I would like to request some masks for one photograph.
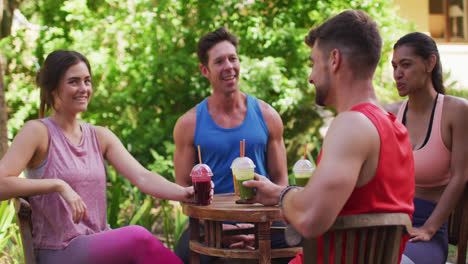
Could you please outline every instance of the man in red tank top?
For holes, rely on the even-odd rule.
[[[317,28],[310,31],[305,41],[312,49],[309,59],[314,65],[308,81],[316,87],[316,103],[323,106],[332,106],[337,110],[338,114],[329,127],[323,143],[319,162],[313,176],[314,180],[309,182],[305,188],[277,186],[258,174],[256,181],[244,182],[245,186],[257,188],[257,197],[252,201],[270,205],[277,203],[279,199],[285,219],[300,233],[307,238],[318,237],[328,230],[338,215],[369,213],[398,212],[412,214],[413,210],[414,182],[414,164],[411,146],[406,129],[393,115],[382,110],[378,105],[373,86],[373,75],[380,58],[382,42],[376,23],[364,11],[348,10],[333,17]],[[404,239],[402,246],[406,243]]]

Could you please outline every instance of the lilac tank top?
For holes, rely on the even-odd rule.
[[[46,249],[63,249],[75,238],[82,235],[87,235],[109,230],[106,213],[106,168],[94,126],[86,123],[80,122],[82,133],[82,139],[79,145],[74,145],[65,135],[57,124],[50,118],[39,119],[48,127],[49,147],[46,161],[37,168],[26,169],[26,176],[30,178],[51,179],[61,179],[68,183],[82,198],[87,207],[87,218],[76,224],[72,221],[72,210],[58,192],[28,197],[32,207],[33,244],[35,248]]]

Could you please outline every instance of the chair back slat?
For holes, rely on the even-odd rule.
[[[375,254],[377,246],[377,238],[378,232],[377,228],[370,228],[369,233],[368,247],[367,248],[365,262],[363,263],[373,263],[375,259]]]
[[[330,241],[331,233],[325,233],[323,237],[323,251],[324,253],[323,258],[323,262],[326,263],[330,263],[330,258],[329,260],[330,252]],[[326,253],[328,254],[325,254]]]
[[[303,263],[307,263],[314,264],[318,263],[317,257],[316,256],[318,255],[317,244],[317,238],[312,238],[314,239],[305,239],[303,242],[303,250],[305,250],[306,249],[308,250],[307,254],[303,251],[304,253],[304,259]]]
[[[305,239],[303,245],[304,259],[304,263],[317,263],[317,255],[323,255],[323,263],[330,263],[330,251],[334,251],[334,263],[340,263],[353,264],[356,259],[356,264],[378,264],[397,263],[399,255],[400,247],[403,235],[408,234],[411,228],[411,221],[408,214],[388,213],[382,214],[369,214],[342,216],[338,217],[334,224],[323,236],[323,243],[322,252],[317,252],[317,239]],[[334,234],[334,245],[330,245],[331,235]],[[344,249],[341,248],[344,243]],[[344,256],[341,255],[344,251]],[[345,261],[342,261],[343,256]]]
[[[341,264],[342,242],[343,244],[343,231],[339,230],[337,231],[335,231],[335,245],[334,260],[334,264]]]
[[[399,226],[395,227],[390,230],[388,230],[388,241],[389,241],[388,245],[391,249],[386,251],[385,260],[388,263],[397,263],[398,261],[400,247],[403,233],[403,227]]]
[[[450,244],[457,246],[457,255],[456,264],[466,264],[466,258],[468,235],[468,184],[467,184],[462,195],[455,208],[451,213],[448,220],[448,239]]]
[[[384,259],[384,249],[386,248],[386,244],[382,243],[377,243],[376,252],[376,258],[375,262],[377,263],[381,263]],[[386,228],[381,228],[379,231],[378,236],[378,240],[381,241],[387,241],[387,232]]]
[[[352,229],[345,232],[346,234],[346,240],[345,255],[345,259],[346,263],[353,263],[353,259],[355,251],[356,232],[357,231]]]
[[[368,239],[368,230],[364,229],[361,229],[359,232],[359,238],[357,248],[357,259],[358,263],[364,263],[365,256],[367,243]]]

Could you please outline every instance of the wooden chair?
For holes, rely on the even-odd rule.
[[[410,218],[407,214],[393,213],[381,213],[377,214],[365,214],[345,216],[338,217],[332,227],[323,236],[323,249],[321,253],[323,257],[323,263],[330,263],[330,252],[334,251],[334,263],[342,263],[342,257],[345,257],[345,263],[353,263],[353,257],[356,256],[358,264],[368,263],[385,264],[396,264],[398,261],[400,246],[403,235],[408,234],[411,229],[411,222]],[[317,239],[304,239],[303,249],[304,255],[304,263],[317,263]],[[334,244],[330,247],[331,236],[334,236]],[[342,255],[343,245],[345,254]]]
[[[24,257],[25,264],[36,264],[36,260],[35,258],[33,244],[32,235],[31,212],[32,212],[31,207],[27,199],[23,198],[12,198],[15,206],[16,214],[21,235],[23,247]]]
[[[457,255],[456,264],[465,264],[466,262],[467,245],[468,235],[468,183],[465,188],[464,192],[457,205],[455,209],[449,217],[448,224],[449,243],[457,246]]]

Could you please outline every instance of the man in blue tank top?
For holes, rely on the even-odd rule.
[[[239,142],[245,139],[245,156],[251,158],[256,165],[255,172],[267,177],[274,183],[285,186],[288,184],[285,147],[283,140],[283,125],[279,114],[268,104],[240,91],[238,86],[240,67],[237,49],[238,39],[224,28],[220,28],[207,34],[199,40],[197,52],[200,62],[200,69],[203,75],[208,78],[213,89],[212,95],[207,98],[184,114],[177,122],[174,129],[174,139],[176,146],[174,157],[174,165],[177,183],[183,186],[191,186],[190,170],[198,161],[196,146],[200,145],[201,155],[204,163],[209,165],[213,172],[212,180],[215,184],[214,193],[234,193],[233,179],[230,167],[233,160],[240,156]],[[244,248],[249,248],[254,242],[252,237],[242,236],[236,236],[224,241],[225,246]],[[175,253],[188,264],[188,232],[186,231],[180,241]],[[223,228],[236,228],[238,225],[224,225]],[[202,257],[202,263],[207,259]]]

